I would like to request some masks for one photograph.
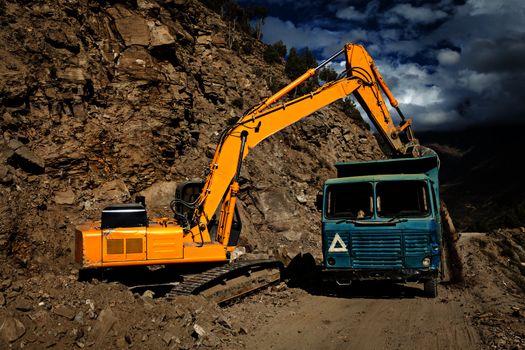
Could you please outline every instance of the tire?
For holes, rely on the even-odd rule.
[[[425,295],[429,298],[436,298],[438,294],[438,282],[436,278],[431,279],[424,282],[424,289]]]

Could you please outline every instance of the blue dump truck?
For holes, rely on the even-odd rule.
[[[442,227],[440,211],[439,186],[438,172],[439,168],[439,158],[434,152],[417,158],[403,158],[363,162],[336,163],[337,177],[325,181],[323,192],[317,199],[318,208],[322,210],[323,275],[324,281],[334,281],[341,285],[349,285],[352,281],[367,280],[386,280],[396,282],[420,282],[424,284],[424,292],[430,297],[436,297],[441,262],[442,242]]]

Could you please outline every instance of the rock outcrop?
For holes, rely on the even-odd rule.
[[[0,245],[10,244],[9,250],[31,262],[30,256],[39,255],[48,258],[72,251],[74,226],[89,218],[96,218],[104,204],[131,199],[134,195],[151,187],[203,176],[219,133],[246,108],[271,95],[268,83],[277,80],[285,82],[282,65],[269,66],[261,59],[264,45],[243,33],[233,33],[219,16],[195,1],[112,3],[63,0],[58,2],[1,2],[0,19],[3,28],[0,34],[0,95],[0,125],[2,129],[0,140],[0,190],[1,202]],[[325,178],[333,175],[334,161],[377,158],[382,155],[371,134],[350,120],[335,107],[324,110],[263,142],[248,158],[242,174],[241,204],[247,229],[242,238],[249,251],[286,251],[282,256],[293,255],[303,249],[319,249],[319,216],[313,207],[313,199]],[[251,53],[235,51],[233,41],[251,47]],[[158,208],[152,198],[148,206],[169,216],[165,203]],[[34,245],[44,244],[28,253],[21,250]],[[69,252],[63,259],[72,258]]]

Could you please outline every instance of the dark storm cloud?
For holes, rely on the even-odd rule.
[[[465,66],[478,72],[525,72],[525,33],[509,33],[508,36],[491,39],[477,39],[470,44],[465,51],[464,56]]]
[[[413,116],[416,128],[422,129],[460,126],[493,122],[523,122],[525,113],[525,31],[525,0],[500,0],[370,1],[359,0],[311,1],[242,0],[241,3],[266,4],[269,8],[269,15],[263,29],[263,39],[269,43],[282,39],[288,47],[311,47],[321,61],[350,41],[364,44],[377,62],[381,72],[407,114]]]

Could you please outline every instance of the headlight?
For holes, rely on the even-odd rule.
[[[334,264],[335,266],[335,259],[331,257],[327,259],[328,264],[333,266]]]
[[[425,267],[429,267],[431,263],[431,259],[429,257],[425,257],[422,261],[422,265]]]

